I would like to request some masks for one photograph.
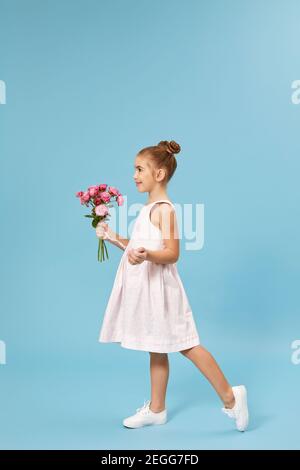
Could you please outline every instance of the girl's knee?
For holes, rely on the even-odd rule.
[[[188,348],[190,349],[181,350],[180,353],[185,356],[190,352],[192,348]]]
[[[183,350],[182,350],[179,352],[185,356],[188,356],[190,352],[196,348],[200,348],[202,346],[198,345],[196,346],[194,346],[190,348]]]
[[[168,353],[153,352],[149,352],[150,356],[151,356],[159,358],[168,357]]]

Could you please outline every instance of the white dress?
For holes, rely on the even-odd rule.
[[[128,260],[127,252],[131,248],[137,248],[142,246],[150,250],[159,250],[165,248],[160,229],[152,223],[149,216],[151,208],[158,202],[166,202],[174,206],[169,200],[161,200],[143,206],[135,222],[130,240],[120,261],[111,293],[105,312],[98,342],[120,342],[121,347],[138,350],[165,353],[181,351],[200,344],[198,333],[187,297],[175,263],[171,264],[159,264],[147,260],[133,266]]]

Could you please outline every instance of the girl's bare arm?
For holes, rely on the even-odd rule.
[[[130,240],[122,237],[117,233],[111,230],[107,223],[103,222],[99,222],[96,228],[96,234],[98,238],[102,238],[104,241],[108,241],[118,247],[124,250],[125,250]]]
[[[117,246],[123,245],[122,249],[124,249],[125,250],[130,240],[122,237],[119,234],[115,233],[115,238],[117,241],[118,242],[113,242],[115,241],[111,240],[110,239],[111,243],[118,245]]]

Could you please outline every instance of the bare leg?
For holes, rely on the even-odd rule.
[[[162,412],[165,408],[165,400],[168,381],[169,373],[169,362],[167,353],[159,353],[149,352],[150,356],[150,364],[151,386],[151,398],[150,409],[154,412]]]
[[[201,345],[196,346],[186,350],[180,351],[183,355],[190,359],[209,381],[216,391],[222,401],[227,408],[232,408],[235,403],[235,399],[230,385],[227,381],[223,373],[215,360],[211,354]]]

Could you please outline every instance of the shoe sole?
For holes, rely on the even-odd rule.
[[[124,427],[134,429],[146,426],[155,425],[161,425],[166,424],[167,420],[167,419],[161,422],[147,423],[139,425],[132,425],[124,424],[124,421],[123,424]]]

